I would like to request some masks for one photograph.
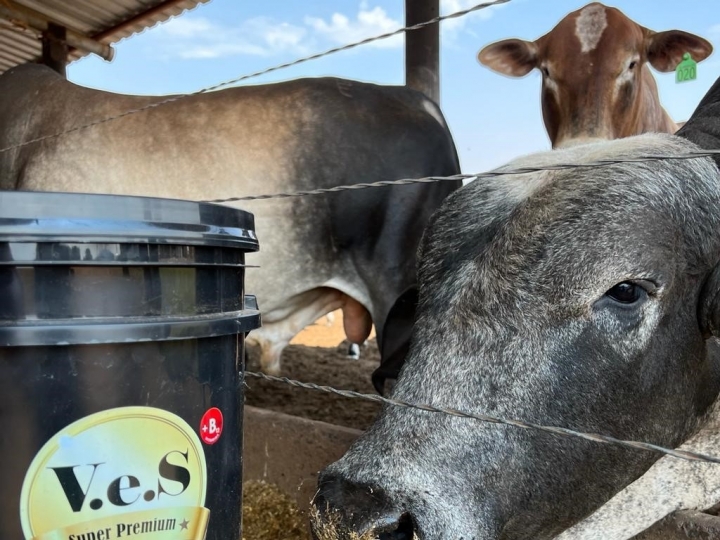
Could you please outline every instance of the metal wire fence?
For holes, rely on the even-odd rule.
[[[720,457],[663,447],[645,442],[625,440],[602,434],[586,433],[562,427],[546,426],[520,420],[503,418],[439,407],[428,404],[420,404],[392,399],[373,394],[365,394],[253,372],[245,371],[244,376],[282,383],[293,387],[334,394],[353,399],[357,399],[490,423],[540,431],[558,436],[577,438],[602,444],[608,444],[638,450],[655,452],[685,460],[715,463],[720,463]],[[223,203],[286,198],[324,194],[379,187],[419,184],[445,181],[474,180],[552,170],[565,170],[575,168],[602,167],[626,163],[647,162],[668,159],[694,159],[720,155],[720,150],[704,150],[675,156],[647,155],[621,159],[603,160],[581,163],[566,163],[540,167],[525,167],[508,170],[483,172],[476,174],[461,174],[445,177],[435,176],[431,177],[398,179],[346,185],[310,190],[214,199],[202,202]],[[94,127],[123,118],[254,78],[376,41],[391,37],[494,6],[507,3],[512,0],[495,0],[478,4],[466,9],[359,41],[331,49],[219,83],[194,92],[167,97],[156,102],[66,130],[21,142],[0,149],[0,154]]]
[[[470,419],[488,423],[500,424],[522,429],[536,430],[564,437],[577,438],[593,442],[646,451],[650,451],[685,460],[720,464],[720,457],[683,450],[672,449],[641,441],[624,440],[608,435],[582,432],[563,427],[547,426],[515,419],[510,419],[438,407],[428,404],[420,404],[387,398],[376,394],[367,394],[304,382],[282,377],[277,377],[258,372],[244,371],[244,376],[285,384],[293,387],[333,394],[352,399],[357,399],[406,408]],[[689,152],[676,156],[648,155],[636,156],[632,158],[600,160],[582,163],[564,163],[541,167],[524,167],[498,171],[492,171],[471,175],[456,175],[445,177],[430,177],[348,185],[312,190],[210,200],[205,202],[221,203],[257,200],[280,199],[396,185],[405,185],[467,179],[472,180],[510,175],[525,174],[549,170],[566,170],[576,168],[586,168],[605,167],[619,164],[648,162],[660,160],[674,160],[695,159],[720,155],[720,150],[704,150]]]
[[[378,35],[355,42],[281,64],[248,74],[207,87],[191,93],[175,95],[141,107],[127,110],[120,114],[111,116],[66,130],[40,137],[35,138],[2,148],[0,148],[0,153],[11,151],[25,146],[42,142],[103,124],[135,114],[153,109],[194,96],[210,92],[234,84],[287,68],[376,41],[386,39],[406,32],[420,29],[449,19],[461,17],[473,12],[488,8],[493,6],[507,3],[512,0],[494,0],[489,2],[485,2],[444,16],[438,16],[428,21],[400,28],[394,31]]]
[[[470,180],[484,179],[546,171],[554,171],[581,168],[595,168],[621,164],[649,162],[661,160],[682,160],[716,156],[720,155],[720,150],[703,150],[701,151],[691,151],[671,156],[657,155],[641,155],[630,158],[606,159],[593,161],[573,163],[565,163],[535,167],[521,167],[504,170],[496,170],[473,174],[461,174],[449,176],[435,176],[420,178],[403,179],[352,184],[319,189],[225,198],[200,201],[210,203],[223,203],[247,201],[277,199],[316,195],[380,187],[431,183],[445,181]]]
[[[292,387],[322,392],[352,399],[356,399],[416,410],[475,420],[486,423],[499,424],[522,429],[539,431],[562,437],[577,438],[597,443],[606,444],[638,450],[650,451],[685,460],[720,464],[720,457],[688,451],[667,448],[653,444],[644,442],[619,439],[608,435],[582,432],[563,427],[547,426],[515,419],[510,419],[481,414],[464,412],[456,409],[439,407],[428,404],[420,404],[388,398],[375,394],[367,394],[299,381],[283,377],[272,376],[259,372],[247,371],[243,374],[248,377],[285,384]]]

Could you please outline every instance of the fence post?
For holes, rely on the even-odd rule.
[[[47,22],[47,29],[42,32],[42,63],[56,71],[65,77],[66,75],[66,67],[68,55],[68,45],[66,39],[66,28],[51,22]]]
[[[436,23],[418,30],[409,31],[405,33],[405,85],[422,92],[438,104],[440,99],[439,70],[440,23]],[[439,15],[439,0],[405,0],[405,21],[407,26],[425,22]]]

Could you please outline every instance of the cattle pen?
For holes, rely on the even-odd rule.
[[[369,425],[382,406],[415,409],[434,414],[550,434],[554,436],[614,446],[720,467],[720,449],[710,452],[681,448],[666,448],[647,441],[623,440],[608,434],[589,433],[563,426],[544,425],[519,419],[476,413],[380,396],[369,382],[381,356],[375,339],[370,339],[361,349],[362,360],[352,361],[346,358],[347,343],[323,350],[292,343],[285,353],[285,365],[279,375],[269,375],[260,369],[259,352],[251,350],[242,364],[239,390],[245,393],[242,466],[243,482],[254,498],[243,509],[247,521],[242,540],[263,540],[267,538],[306,539],[309,503],[317,491],[318,472],[341,457]],[[406,27],[238,77],[195,92],[173,96],[63,130],[0,147],[0,154],[43,143],[71,134],[80,135],[98,126],[151,110],[319,58],[401,34],[406,36],[406,85],[439,102],[439,29],[442,22],[513,0],[491,0],[442,17],[438,0],[405,0]],[[0,68],[39,59],[64,75],[66,60],[90,53],[112,58],[111,42],[188,9],[201,2],[159,2],[146,11],[93,35],[79,33],[32,9],[20,0],[0,0],[0,18],[9,22],[0,39],[15,46],[16,57],[0,54]],[[309,189],[225,197],[194,201],[219,205],[319,197],[325,197],[397,186],[430,185],[461,181],[472,182],[537,172],[609,167],[626,163],[651,163],[660,160],[689,160],[705,157],[720,159],[720,150],[709,149],[673,156],[646,154],[633,157],[519,167],[485,172],[389,179]],[[659,540],[720,538],[720,505],[714,508],[678,509],[633,538],[640,540]],[[281,523],[282,531],[271,524],[272,518]],[[250,531],[267,536],[253,538]],[[247,272],[262,272],[253,267]],[[30,52],[26,42],[33,42]]]

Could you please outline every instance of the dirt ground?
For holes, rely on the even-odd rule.
[[[284,350],[282,358],[282,376],[302,381],[365,393],[376,393],[369,378],[379,364],[379,357],[374,330],[365,346],[361,348],[360,359],[355,360],[347,356],[348,344],[344,339],[342,311],[338,310],[308,326],[291,341],[291,345]],[[366,429],[372,422],[380,408],[377,404],[304,389],[293,388],[283,384],[248,378],[246,382],[246,404],[298,416],[358,429]],[[247,370],[259,371],[258,352],[248,346],[249,361]]]
[[[369,427],[380,408],[379,404],[288,386],[283,384],[248,378],[246,382],[245,404],[293,415],[363,430]],[[360,359],[356,360],[347,357],[347,341],[335,347],[312,347],[300,345],[291,345],[285,349],[282,358],[282,376],[302,381],[365,393],[376,393],[370,379],[372,373],[379,364],[379,353],[374,338],[361,348]],[[248,346],[249,361],[247,369],[259,372],[258,351]]]
[[[324,317],[301,332],[283,352],[281,375],[302,381],[365,393],[375,393],[370,377],[379,364],[379,352],[373,334],[361,351],[359,361],[347,357],[348,344],[344,339],[342,312],[333,312],[329,320]],[[373,421],[380,408],[379,404],[303,389],[293,388],[283,384],[247,378],[245,392],[245,404],[362,430],[366,429]],[[299,513],[294,501],[272,484],[249,482],[244,484],[243,510],[244,519],[243,540],[274,540],[279,537],[288,540],[309,540],[306,517]],[[259,371],[259,351],[248,346],[248,370]]]

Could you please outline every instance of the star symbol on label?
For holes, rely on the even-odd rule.
[[[180,524],[181,530],[187,530],[188,528],[189,523],[185,518]]]

